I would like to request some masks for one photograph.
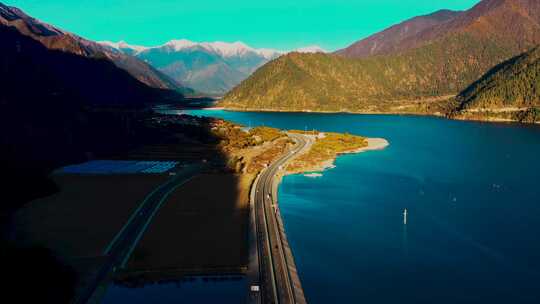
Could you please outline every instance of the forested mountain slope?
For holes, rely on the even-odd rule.
[[[476,82],[459,94],[456,98],[458,105],[456,116],[464,118],[493,119],[508,119],[529,122],[533,122],[540,121],[540,49],[538,47],[498,65],[491,70]]]
[[[321,111],[382,112],[418,112],[433,113],[441,110],[430,102],[440,97],[457,94],[497,64],[530,49],[540,43],[540,1],[526,0],[484,0],[469,10],[452,16],[446,21],[423,30],[416,34],[398,42],[391,53],[361,58],[353,58],[341,55],[307,54],[292,53],[269,62],[224,97],[221,104],[227,108],[298,111],[308,110]]]

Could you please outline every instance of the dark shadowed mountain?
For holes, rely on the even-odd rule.
[[[446,22],[461,14],[462,12],[447,10],[441,10],[428,15],[416,17],[393,26],[379,33],[377,33],[367,38],[357,42],[346,48],[335,52],[337,54],[352,58],[360,58],[375,55],[381,55],[403,50],[400,44],[409,38],[415,37],[424,30]]]
[[[147,126],[151,114],[146,104],[183,100],[178,91],[150,87],[116,65],[106,53],[89,50],[79,43],[65,36],[69,50],[48,47],[27,32],[23,34],[19,29],[35,31],[46,37],[57,35],[56,29],[38,24],[30,28],[13,26],[3,22],[0,26],[0,151],[0,178],[2,182],[2,197],[0,204],[0,267],[8,279],[3,290],[2,299],[14,299],[20,303],[75,303],[82,286],[89,283],[85,271],[89,269],[74,261],[79,259],[61,255],[48,243],[27,243],[25,238],[13,235],[14,213],[25,204],[38,198],[55,194],[60,188],[48,177],[53,168],[96,158],[122,157],[134,148],[150,143],[178,142],[178,137],[172,137],[166,128]],[[90,270],[92,277],[100,271],[97,267]],[[51,212],[58,212],[57,207],[45,206]],[[202,138],[207,134],[202,128],[198,128]],[[24,288],[33,292],[19,293]],[[3,16],[14,17],[3,12]],[[51,231],[39,230],[45,234]]]
[[[471,9],[460,13],[435,13],[439,20],[446,20],[426,27],[418,26],[413,35],[405,34],[400,36],[400,25],[389,31],[399,37],[392,44],[377,51],[385,54],[359,58],[351,58],[343,55],[307,54],[288,54],[268,63],[225,96],[222,102],[225,107],[241,109],[341,111],[376,112],[402,112],[411,109],[404,104],[414,100],[432,100],[441,96],[455,95],[480,77],[495,65],[528,50],[540,43],[540,0],[483,0]],[[370,46],[366,41],[359,44]],[[364,54],[365,48],[357,54]],[[428,112],[436,110],[423,109]]]
[[[97,54],[90,57],[60,50],[49,49],[40,42],[19,32],[16,27],[0,24],[0,117],[0,127],[3,131],[0,136],[0,164],[2,180],[10,181],[5,186],[4,199],[0,205],[0,215],[7,209],[11,208],[8,202],[15,206],[38,194],[23,187],[29,183],[37,185],[46,184],[42,181],[51,169],[57,166],[127,149],[133,142],[135,131],[134,122],[143,115],[146,104],[174,100],[179,100],[178,92],[153,88],[141,82],[124,70],[119,68],[104,55]]]
[[[0,24],[12,26],[17,28],[19,32],[41,42],[45,46],[50,49],[60,50],[82,56],[90,57],[97,56],[104,56],[108,58],[119,67],[125,70],[140,81],[152,87],[162,89],[176,90],[183,93],[190,93],[191,91],[146,63],[136,58],[115,50],[105,47],[100,44],[85,39],[40,21],[27,15],[19,9],[14,7],[10,7],[0,3]]]

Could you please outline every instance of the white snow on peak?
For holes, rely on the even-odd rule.
[[[273,49],[257,49],[256,52],[260,55],[264,57],[266,59],[272,59],[278,57],[284,53],[284,52]]]
[[[124,49],[129,49],[133,50],[137,53],[140,53],[146,50],[151,49],[167,48],[176,52],[196,48],[200,48],[226,58],[244,56],[253,53],[263,57],[268,60],[274,59],[288,52],[273,49],[263,48],[258,49],[251,47],[240,41],[232,42],[232,43],[220,41],[210,42],[196,42],[185,39],[175,39],[177,40],[172,40],[160,46],[148,47],[136,45],[131,45],[123,41],[118,42],[100,41],[99,43],[119,50]],[[296,49],[291,52],[312,53],[326,53],[326,50],[316,45],[312,45],[305,47]]]
[[[183,49],[190,48],[195,46],[199,44],[186,39],[180,39],[178,40],[172,40],[166,43],[165,45],[161,46],[160,47],[162,47],[164,46],[173,48],[175,51],[179,51]],[[159,47],[155,47],[155,48],[159,48]]]
[[[218,41],[214,42],[204,42],[199,45],[210,51],[212,51],[224,57],[229,57],[240,56],[245,54],[249,52],[253,52],[254,49],[239,41],[231,43]]]
[[[213,51],[219,54],[224,57],[230,57],[241,56],[245,55],[249,53],[254,53],[267,59],[271,59],[276,57],[282,54],[283,52],[277,50],[271,49],[259,49],[253,48],[249,46],[244,43],[239,41],[232,43],[218,41],[211,43],[201,43],[205,48]]]
[[[131,45],[127,43],[124,41],[115,42],[107,41],[100,41],[97,43],[111,47],[118,50],[123,49],[129,49],[133,50],[137,52],[141,52],[149,48],[146,47],[137,45]]]
[[[184,39],[179,40],[172,40],[165,44],[164,46],[172,47],[175,51],[179,51],[186,49],[194,48],[198,47],[210,52],[214,53],[223,57],[228,57],[243,56],[250,53],[254,53],[264,57],[264,58],[269,59],[279,56],[282,52],[270,49],[256,49],[249,46],[242,42],[238,41],[230,43],[221,41],[209,42],[195,42]]]
[[[316,45],[313,45],[305,47],[296,49],[295,52],[306,53],[326,53],[327,51],[320,47]]]

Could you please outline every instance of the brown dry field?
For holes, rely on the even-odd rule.
[[[42,244],[64,257],[80,257],[101,255],[104,249],[125,224],[132,213],[150,192],[169,177],[165,175],[69,175],[52,176],[62,191],[51,196],[33,201],[18,212],[14,217],[16,239],[29,244]]]
[[[248,247],[249,194],[250,186],[255,176],[251,174],[202,174],[197,176],[173,193],[158,212],[128,263],[127,272],[150,272],[173,271],[191,274],[210,273],[233,269],[239,269],[247,265]]]

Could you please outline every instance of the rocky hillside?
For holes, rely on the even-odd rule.
[[[456,116],[462,118],[495,120],[500,119],[516,120],[527,122],[535,122],[540,121],[540,48],[537,47],[532,50],[502,63],[498,65],[488,72],[481,78],[459,94],[456,98],[458,105]]]
[[[46,47],[53,50],[59,50],[86,57],[95,57],[104,56],[110,59],[117,66],[125,70],[140,81],[149,86],[161,89],[175,90],[184,93],[188,93],[191,91],[169,77],[160,72],[148,64],[136,58],[123,53],[103,46],[95,42],[87,40],[71,33],[64,31],[53,26],[40,21],[27,15],[19,9],[14,7],[10,7],[0,3],[0,24],[17,28],[19,32],[32,38],[40,42]]]
[[[353,58],[361,58],[376,55],[380,55],[392,53],[404,49],[400,44],[408,39],[416,37],[423,31],[444,23],[456,17],[463,12],[447,10],[441,10],[428,15],[416,17],[393,26],[379,33],[377,33],[367,38],[357,42],[346,48],[338,51],[335,53],[343,56]]]
[[[334,55],[293,53],[274,60],[264,66],[225,96],[222,103],[225,107],[240,109],[295,110],[378,112],[413,112],[432,113],[440,110],[439,105],[430,101],[438,101],[441,96],[455,95],[473,82],[495,65],[533,47],[540,42],[540,2],[535,0],[484,0],[469,10],[461,13],[434,14],[439,22],[396,40],[392,46],[381,49],[382,55],[357,58],[355,54],[344,51]]]

